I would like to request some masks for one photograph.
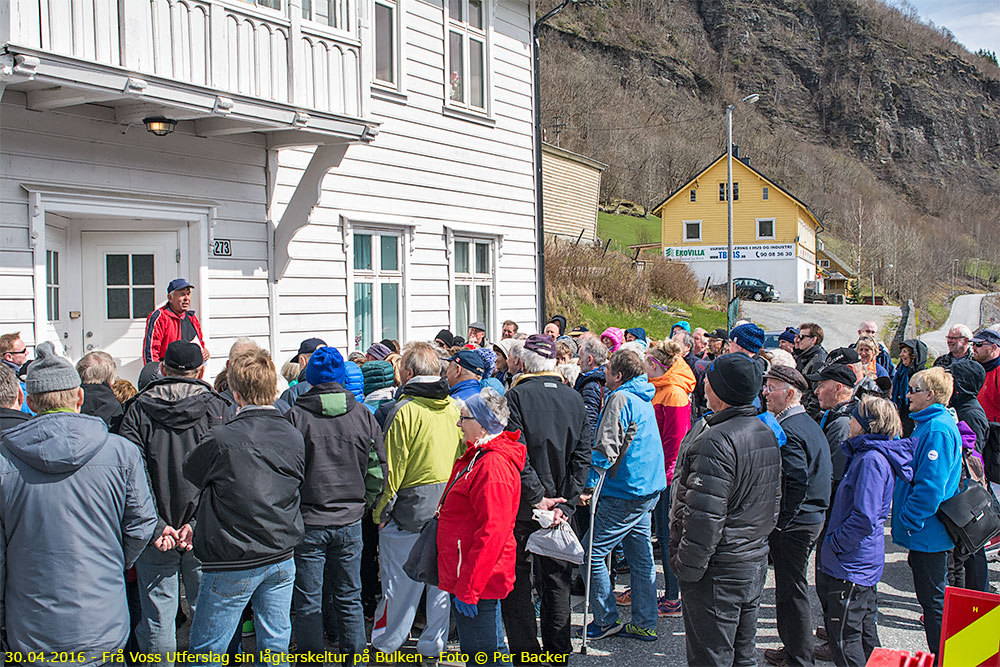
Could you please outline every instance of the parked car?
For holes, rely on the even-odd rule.
[[[765,331],[765,341],[762,349],[775,349],[780,347],[779,342],[779,337],[783,332],[785,330],[778,330],[774,331]]]
[[[804,288],[803,299],[804,303],[819,303],[840,304],[844,304],[844,296],[839,294],[829,294],[816,292],[814,289],[808,288]]]
[[[735,295],[743,299],[751,299],[758,302],[765,301],[778,301],[780,297],[779,293],[775,290],[774,286],[762,280],[755,278],[734,278],[733,282]]]

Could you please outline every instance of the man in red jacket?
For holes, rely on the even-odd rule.
[[[989,422],[1000,421],[1000,366],[1000,334],[990,329],[984,329],[975,335],[971,341],[974,359],[982,364],[986,372],[986,377],[978,398]]]
[[[148,316],[143,341],[142,355],[144,364],[162,361],[167,347],[170,343],[179,340],[198,343],[201,347],[203,359],[207,360],[210,356],[205,344],[200,325],[191,307],[191,294],[194,288],[185,278],[176,278],[169,283],[167,289],[167,302]]]

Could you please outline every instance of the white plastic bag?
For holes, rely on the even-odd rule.
[[[577,536],[568,523],[565,521],[553,527],[543,528],[531,534],[527,541],[526,548],[529,552],[579,565],[583,564],[585,552]],[[547,522],[551,525],[551,517]]]

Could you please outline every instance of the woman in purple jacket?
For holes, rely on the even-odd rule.
[[[850,437],[841,445],[847,457],[844,477],[837,490],[821,551],[820,566],[816,581],[818,594],[826,600],[825,622],[834,662],[839,667],[864,665],[874,649],[880,645],[876,627],[877,599],[876,586],[882,576],[885,558],[884,524],[889,515],[896,476],[909,480],[913,475],[908,463],[912,457],[913,441],[899,439],[903,429],[896,408],[890,401],[868,395],[854,409],[850,423]]]

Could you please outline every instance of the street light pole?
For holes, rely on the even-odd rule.
[[[752,94],[745,97],[735,104],[727,105],[726,110],[727,134],[727,190],[726,194],[727,204],[727,230],[728,234],[727,245],[727,269],[728,303],[732,303],[734,297],[733,274],[733,257],[734,253],[733,240],[733,187],[732,164],[733,141],[732,136],[732,112],[737,105],[744,102],[755,103],[759,98],[759,94]]]

